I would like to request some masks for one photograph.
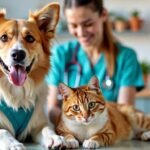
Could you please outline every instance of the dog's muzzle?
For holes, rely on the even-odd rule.
[[[27,77],[27,75],[30,71],[34,62],[35,58],[33,58],[30,64],[31,65],[25,66],[24,63],[20,63],[25,59],[26,55],[24,51],[19,51],[19,53],[17,52],[16,54],[15,50],[11,55],[11,57],[13,60],[13,62],[11,66],[7,66],[2,59],[1,57],[0,60],[0,64],[2,67],[5,73],[8,75],[9,79],[12,83],[13,84],[17,86],[22,86],[24,83]]]

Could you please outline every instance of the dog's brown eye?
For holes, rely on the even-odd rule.
[[[7,42],[8,41],[8,37],[7,34],[5,34],[1,36],[0,39],[2,42]]]
[[[35,40],[35,38],[31,35],[26,35],[25,40],[30,43],[33,43]]]

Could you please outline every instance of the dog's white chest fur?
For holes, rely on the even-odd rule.
[[[63,118],[64,122],[67,127],[70,131],[74,133],[79,140],[81,142],[82,142],[86,139],[90,138],[92,135],[96,134],[99,130],[103,128],[106,123],[108,119],[107,110],[105,109],[103,113],[96,119],[90,124],[86,125],[80,124],[74,121],[67,119],[64,115]]]
[[[0,88],[0,98],[6,101],[7,104],[17,110],[20,107],[28,108],[29,109],[30,107],[35,105],[36,94],[37,94],[36,90],[37,90],[35,86],[34,87],[34,83],[29,77],[26,81],[23,87],[18,87],[11,84],[9,82],[6,77],[3,77],[3,79],[1,79]]]

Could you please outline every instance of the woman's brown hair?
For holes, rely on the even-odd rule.
[[[111,25],[108,18],[104,24],[103,36],[103,40],[101,45],[101,49],[103,50],[106,60],[107,66],[107,74],[111,77],[112,77],[115,71],[115,65],[117,53],[118,50],[117,49],[116,43],[114,39],[115,39],[112,33]],[[83,6],[91,6],[89,7],[100,14],[98,15],[101,15],[104,9],[103,2],[103,0],[64,0],[64,10],[68,8]]]

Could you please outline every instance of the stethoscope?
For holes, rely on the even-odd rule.
[[[110,90],[112,90],[114,86],[114,83],[112,78],[111,78],[107,73],[103,82],[103,85],[102,85],[105,89]]]
[[[66,65],[66,67],[64,77],[64,81],[68,86],[68,75],[69,69],[72,65],[76,65],[78,70],[77,69],[77,73],[74,86],[75,87],[79,86],[80,80],[81,78],[82,68],[80,64],[77,60],[77,55],[79,48],[79,44],[77,44],[77,45],[74,52],[73,53],[71,61]]]
[[[77,67],[78,68],[76,77],[74,87],[78,87],[80,82],[82,71],[82,67],[78,61],[77,60],[77,55],[79,48],[79,44],[77,44],[76,48],[75,46],[75,51],[73,53],[71,61],[66,65],[66,67],[64,75],[64,80],[65,84],[69,85],[68,84],[68,75],[69,69],[72,65],[76,65]],[[108,90],[112,90],[114,86],[114,84],[113,79],[109,76],[107,72],[106,73],[105,78],[102,84],[103,88],[107,89]]]

